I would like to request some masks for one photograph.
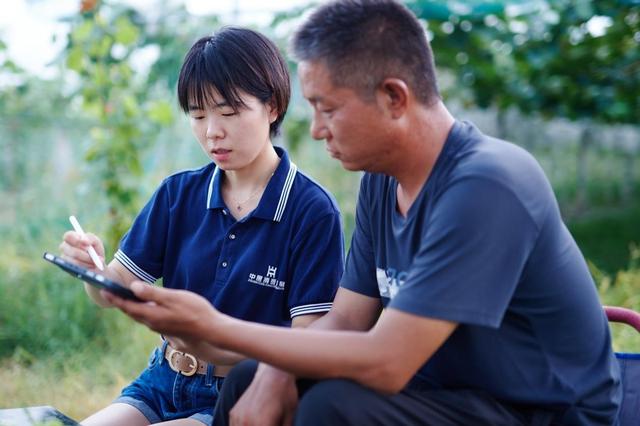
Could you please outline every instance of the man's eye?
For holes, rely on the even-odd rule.
[[[234,116],[238,114],[235,112],[229,112],[227,113],[221,113],[222,116],[227,117]]]
[[[201,120],[205,117],[201,115],[192,115],[191,118],[195,120]]]

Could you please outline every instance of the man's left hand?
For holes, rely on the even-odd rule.
[[[293,423],[293,419],[298,402],[298,393],[295,381],[295,376],[265,364],[260,364],[252,382],[229,413],[230,426],[289,426]]]

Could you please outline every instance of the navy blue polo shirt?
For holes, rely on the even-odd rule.
[[[621,394],[618,366],[612,351],[608,324],[584,258],[563,222],[551,187],[542,170],[532,156],[515,145],[485,136],[470,123],[456,121],[427,181],[405,217],[397,212],[397,181],[392,177],[367,173],[362,180],[357,209],[355,229],[342,283],[345,288],[373,297],[379,297],[384,305],[410,314],[458,322],[458,328],[418,372],[416,378],[432,388],[483,390],[498,399],[518,404],[549,406],[564,412],[562,424],[614,424]]]
[[[274,325],[289,325],[293,317],[306,314],[323,313],[330,309],[343,269],[343,241],[339,210],[333,197],[317,183],[299,171],[284,149],[275,148],[281,159],[255,210],[240,220],[233,218],[223,200],[221,190],[224,172],[212,163],[199,169],[181,172],[166,178],[135,220],[131,228],[123,238],[115,258],[140,279],[152,283],[162,277],[164,287],[192,291],[205,297],[220,311],[238,318]]]

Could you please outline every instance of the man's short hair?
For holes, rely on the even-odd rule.
[[[270,134],[272,138],[278,134],[282,121],[287,110],[290,97],[290,78],[286,63],[280,52],[273,42],[261,34],[249,29],[234,27],[225,27],[212,35],[201,38],[194,44],[186,55],[179,75],[177,93],[180,106],[184,112],[188,112],[191,106],[195,105],[200,108],[215,104],[212,94],[212,89],[216,90],[226,103],[236,112],[244,105],[238,92],[242,91],[253,96],[263,103],[273,105],[279,116],[270,126]]]
[[[426,36],[425,28],[410,10],[395,0],[338,0],[319,6],[298,29],[292,39],[291,47],[295,58],[300,61],[323,62],[328,68],[334,85],[353,89],[366,100],[372,98],[377,87],[385,78],[393,77],[399,78],[406,82],[420,103],[430,105],[440,99],[436,78],[432,51]]]

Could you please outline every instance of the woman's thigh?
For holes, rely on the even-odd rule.
[[[127,404],[121,403],[114,403],[93,414],[80,423],[84,426],[108,426],[119,425],[142,426],[149,425],[149,420],[137,409]]]

